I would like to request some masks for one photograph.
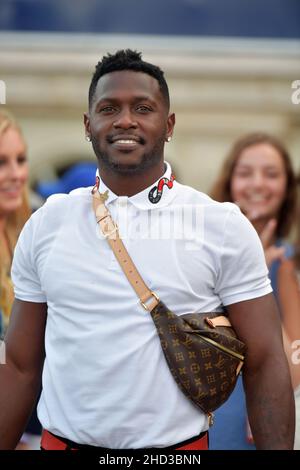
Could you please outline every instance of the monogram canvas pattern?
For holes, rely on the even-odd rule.
[[[172,375],[184,394],[207,414],[220,406],[227,400],[234,389],[242,362],[238,356],[244,356],[246,348],[245,344],[238,340],[232,328],[227,326],[221,326],[213,327],[208,324],[206,318],[215,318],[221,315],[220,313],[200,313],[178,316],[173,313],[161,302],[152,310],[151,314],[159,335],[163,351]],[[211,344],[210,340],[217,344]]]

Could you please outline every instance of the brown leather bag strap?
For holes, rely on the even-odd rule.
[[[115,224],[108,209],[107,208],[104,203],[106,195],[100,193],[95,185],[92,192],[93,200],[93,207],[95,214],[97,223],[100,227],[102,234],[107,240],[124,273],[140,300],[141,304],[146,310],[151,311],[159,302],[158,296],[152,291],[148,287],[140,275],[119,235],[117,224]]]

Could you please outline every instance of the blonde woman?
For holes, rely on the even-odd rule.
[[[26,146],[20,129],[13,117],[9,114],[0,110],[0,314],[2,317],[2,330],[7,326],[13,299],[13,290],[10,277],[10,273],[13,251],[19,234],[30,213],[27,195],[26,185],[28,178],[28,165],[26,153]]]
[[[290,364],[291,351],[289,346],[295,339],[300,338],[300,297],[297,283],[295,265],[293,259],[293,247],[286,241],[295,218],[296,198],[296,181],[288,152],[281,142],[274,137],[264,133],[253,133],[243,137],[234,144],[225,162],[211,193],[212,198],[222,202],[233,202],[237,204],[252,223],[261,239],[264,248],[265,256],[274,293],[278,303],[283,329],[285,349]],[[236,420],[240,435],[242,418],[236,410],[231,420]],[[230,418],[230,403],[224,405],[225,415]],[[211,434],[212,441],[214,431],[216,440],[222,439],[215,429]],[[223,411],[221,409],[218,415],[222,415]],[[293,371],[291,367],[291,375]]]

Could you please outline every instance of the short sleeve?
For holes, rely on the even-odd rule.
[[[17,299],[32,302],[46,302],[46,298],[45,294],[42,290],[40,280],[38,275],[35,261],[36,257],[35,246],[38,235],[38,229],[42,213],[42,208],[41,208],[31,216],[25,225],[19,237],[15,250],[13,259],[11,275],[14,287],[15,296]]]
[[[265,260],[262,244],[253,226],[248,220],[240,211],[238,207],[233,206],[227,217],[224,235],[217,282],[215,290],[224,306],[262,296],[272,292],[270,281],[268,277],[268,271]]]

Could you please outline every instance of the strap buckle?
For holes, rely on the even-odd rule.
[[[151,291],[150,291],[152,296],[157,300],[158,303],[160,300],[158,296],[155,292]],[[145,304],[147,303],[145,303],[140,300],[141,305],[142,305],[145,310],[150,311],[149,307]],[[147,301],[148,303],[149,298]]]
[[[214,424],[214,414],[212,412],[208,412],[207,415],[209,427],[213,426]]]
[[[103,236],[103,237],[107,239],[108,238],[112,235],[118,231],[118,224],[113,221],[109,212],[108,212],[103,215],[103,216],[98,219],[97,220],[97,224],[98,224],[103,220],[106,218],[110,218],[111,223],[113,226],[112,230],[108,233],[104,233],[104,230],[101,228]]]
[[[105,237],[106,239],[110,237],[112,235],[118,231],[118,225],[113,222],[114,227],[109,233],[105,233],[105,235],[103,232],[104,239]]]

